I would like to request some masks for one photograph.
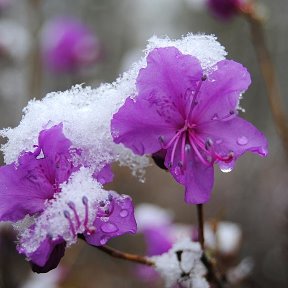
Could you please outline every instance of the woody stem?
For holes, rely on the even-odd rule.
[[[263,25],[263,20],[257,15],[257,11],[255,5],[251,5],[242,10],[242,14],[248,22],[250,26],[251,35],[253,44],[256,52],[260,68],[266,87],[269,102],[273,118],[279,135],[282,141],[287,156],[288,158],[288,121],[286,112],[284,108],[285,106],[283,99],[281,95],[278,82],[276,73],[273,62],[271,56],[267,47]]]
[[[204,250],[204,241],[205,243],[204,236],[204,225],[203,208],[203,204],[197,204],[197,210],[198,228],[198,236],[199,240],[202,250]]]
[[[143,256],[142,256],[135,254],[128,253],[120,251],[105,245],[106,246],[98,246],[97,248],[107,254],[108,254],[113,257],[122,259],[130,261],[135,262],[149,266],[153,266],[155,265],[154,262]]]

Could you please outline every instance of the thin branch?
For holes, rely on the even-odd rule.
[[[197,204],[197,210],[198,228],[198,236],[201,247],[204,252],[204,241],[205,243],[204,236],[204,223],[203,208],[203,204]]]
[[[135,254],[128,253],[117,250],[108,246],[98,246],[95,248],[97,248],[107,254],[108,254],[113,257],[122,259],[142,264],[149,266],[153,266],[155,265],[154,262],[147,258],[146,257]]]
[[[251,35],[253,44],[256,52],[261,72],[264,79],[268,95],[269,102],[274,121],[278,132],[283,144],[286,154],[288,159],[288,124],[287,115],[285,109],[285,103],[282,99],[273,62],[272,61],[271,56],[267,47],[263,25],[263,21],[257,14],[256,6],[252,4],[243,7],[242,14],[248,22],[250,26]]]
[[[29,60],[31,64],[30,70],[30,84],[29,82],[30,87],[29,96],[32,98],[41,99],[41,94],[43,77],[42,64],[40,46],[40,39],[39,35],[42,25],[42,21],[41,0],[30,0],[31,16],[31,21],[30,25],[31,33],[33,38],[31,52]]]
[[[215,284],[215,288],[223,288],[227,287],[227,283],[228,284],[225,276],[220,273],[216,268],[213,262],[209,259],[205,253],[204,251],[203,254],[201,258],[202,261],[207,270],[207,280],[210,282]]]

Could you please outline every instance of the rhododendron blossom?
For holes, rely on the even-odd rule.
[[[82,236],[89,244],[97,246],[103,245],[111,238],[128,232],[136,233],[136,225],[131,198],[124,195],[120,196],[116,192],[103,190],[102,185],[111,179],[111,171],[107,165],[98,173],[80,164],[81,150],[72,147],[72,143],[63,133],[63,123],[40,132],[38,142],[33,152],[23,152],[18,161],[0,168],[0,183],[1,195],[0,220],[16,222],[15,227],[19,231],[18,240],[18,251],[26,256],[31,263],[34,271],[39,272],[46,272],[56,267],[63,256],[66,247],[77,241],[78,234]],[[100,174],[101,183],[97,182]]]
[[[53,19],[46,23],[43,30],[42,37],[42,52],[43,60],[47,68],[54,72],[72,72],[76,70],[95,63],[100,58],[100,44],[97,38],[87,26],[76,19],[70,18],[56,18],[58,19]]]
[[[223,171],[230,171],[233,167],[236,159],[247,150],[265,157],[267,153],[267,142],[264,136],[252,125],[238,116],[237,110],[240,97],[250,84],[250,76],[246,69],[240,64],[230,60],[221,60],[205,73],[204,72],[198,59],[190,55],[184,55],[174,47],[166,47],[153,49],[147,56],[147,66],[140,70],[136,82],[137,91],[135,99],[127,98],[124,104],[113,117],[111,124],[113,136],[116,143],[122,143],[138,155],[151,154],[162,160],[163,164],[171,173],[177,182],[185,186],[185,199],[187,203],[199,204],[208,201],[213,187],[214,178],[213,165],[218,164]]]
[[[227,20],[234,16],[235,15],[240,12],[241,5],[246,1],[244,0],[207,0],[207,4],[212,13],[217,17],[223,20]]]

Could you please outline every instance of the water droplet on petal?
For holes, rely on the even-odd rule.
[[[244,136],[242,136],[237,139],[237,144],[243,146],[247,144],[248,143],[248,139]]]
[[[186,153],[190,153],[191,149],[191,146],[188,144],[186,144],[185,147],[185,151]]]
[[[117,232],[119,230],[117,226],[114,224],[110,222],[106,222],[108,223],[104,223],[101,227],[101,230],[106,233],[110,233]]]
[[[120,216],[123,218],[127,217],[129,213],[128,210],[124,209],[120,211]]]
[[[212,120],[218,120],[219,118],[218,114],[216,113],[212,116]]]
[[[100,239],[100,243],[101,245],[105,245],[107,243],[108,239],[106,236],[102,236]]]
[[[181,167],[177,166],[176,167],[174,171],[175,175],[179,176],[180,175],[182,174],[182,170]]]
[[[108,222],[109,218],[110,217],[101,217],[100,220],[104,222]]]
[[[232,167],[228,167],[227,166],[223,167],[220,167],[220,170],[225,173],[228,173],[232,171]]]
[[[224,141],[222,139],[218,139],[214,142],[219,145],[220,144]]]

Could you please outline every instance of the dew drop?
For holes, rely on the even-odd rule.
[[[218,114],[216,113],[212,116],[212,120],[218,120],[219,118]]]
[[[127,217],[129,213],[128,210],[124,209],[120,211],[120,216],[123,218]]]
[[[109,217],[104,217],[104,216],[99,219],[103,222],[108,222],[109,221]]]
[[[179,176],[180,175],[182,174],[182,170],[181,167],[177,166],[176,167],[174,171],[175,175]]]
[[[106,233],[111,233],[115,232],[119,230],[117,226],[114,224],[110,222],[106,222],[108,223],[104,223],[101,227],[101,230]]]
[[[237,139],[237,144],[243,146],[247,144],[248,143],[248,139],[244,136],[242,136]]]
[[[218,139],[214,142],[219,145],[220,144],[224,141],[222,139]]]
[[[105,245],[109,239],[105,236],[102,236],[100,239],[100,243],[101,245]]]
[[[232,168],[230,167],[220,167],[220,170],[225,173],[228,173],[232,171]]]
[[[186,144],[185,147],[185,151],[186,153],[190,153],[191,149],[191,146],[188,144]]]

